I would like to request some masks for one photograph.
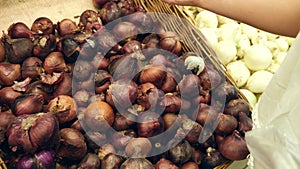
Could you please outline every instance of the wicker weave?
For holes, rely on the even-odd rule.
[[[0,156],[0,169],[7,169],[7,167],[5,163]]]
[[[168,30],[174,31],[178,33],[183,43],[183,50],[186,52],[191,51],[195,52],[199,54],[207,61],[208,61],[214,65],[216,69],[226,77],[227,81],[236,86],[237,86],[232,77],[228,74],[224,65],[217,59],[216,54],[213,49],[209,46],[205,37],[195,25],[195,21],[185,12],[181,6],[167,4],[160,0],[134,0],[137,5],[142,7],[148,12],[157,13],[155,18],[162,22],[164,27]],[[183,19],[171,19],[166,22],[164,16],[159,14],[162,13],[172,15]],[[215,169],[224,169],[228,167],[233,161],[228,161],[214,168]],[[238,90],[238,94],[241,99],[247,100],[245,96]],[[189,22],[189,26],[185,26],[184,20]]]

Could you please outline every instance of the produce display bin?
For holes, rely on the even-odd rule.
[[[195,21],[185,13],[183,9],[179,6],[166,4],[160,0],[133,0],[137,5],[143,7],[148,12],[154,12],[155,18],[160,21],[167,30],[171,30],[178,33],[183,45],[183,52],[194,52],[198,54],[208,62],[212,64],[226,79],[230,83],[235,86],[235,83],[227,72],[225,66],[218,60],[214,51],[208,44],[205,38],[200,31],[200,30],[195,27]],[[49,17],[52,21],[57,22],[64,18],[70,18],[76,20],[83,10],[89,9],[96,10],[91,1],[82,0],[70,1],[48,0],[44,1],[24,0],[16,0],[8,1],[0,0],[0,20],[0,30],[5,32],[10,24],[19,21],[29,25],[38,17],[43,16]],[[191,24],[187,27],[184,23],[177,19],[164,21],[164,15],[160,15],[161,13],[170,14],[188,21]],[[228,161],[219,166],[218,166],[213,169],[225,169],[233,162],[229,160]],[[6,166],[0,156],[0,169],[6,169]],[[247,101],[244,95],[237,89],[239,99],[240,98]]]

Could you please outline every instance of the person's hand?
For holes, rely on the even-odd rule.
[[[200,6],[200,1],[202,0],[161,0],[167,3],[172,4],[187,6]]]

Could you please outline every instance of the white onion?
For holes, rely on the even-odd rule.
[[[272,59],[272,54],[269,49],[265,46],[260,44],[256,44],[251,46],[246,49],[245,50],[244,61],[246,65],[250,70],[255,71],[267,69],[271,63]]]
[[[288,43],[284,38],[280,37],[276,39],[275,42],[278,46],[280,50],[281,51],[286,52],[289,48],[289,44]]]
[[[218,42],[218,37],[215,30],[213,29],[215,28],[201,28],[200,30],[203,35],[204,35],[207,40],[209,44],[209,46],[210,44],[212,48],[215,49]]]
[[[247,89],[242,88],[241,90],[240,88],[240,92],[245,96],[251,107],[254,107],[257,102],[257,100],[256,95],[249,90]]]
[[[227,23],[220,26],[219,31],[220,29],[219,34],[219,40],[230,40],[236,42],[234,43],[238,43],[240,40],[242,33],[241,27],[240,27],[238,23],[234,22],[230,23]]]
[[[246,87],[247,89],[254,93],[260,93],[264,92],[265,88],[266,88],[270,81],[273,76],[273,73],[270,72],[265,70],[260,70],[262,71],[257,71],[252,74],[249,78],[247,82]]]
[[[204,10],[200,12],[196,15],[195,19],[196,21],[196,26],[199,28],[207,27],[208,28],[217,28],[218,24],[218,22],[217,15],[215,13],[205,10]]]
[[[241,87],[245,85],[247,81],[250,76],[250,72],[248,68],[246,66],[244,62],[240,61],[236,61],[229,63],[226,67],[228,72],[235,82],[237,86],[237,87]]]
[[[237,51],[236,46],[234,42],[230,40],[223,40],[218,43],[216,47],[216,53],[218,58],[221,62],[222,64],[226,65],[230,62],[236,57]]]

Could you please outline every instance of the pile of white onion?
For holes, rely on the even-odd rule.
[[[196,25],[201,31],[206,38],[208,42],[215,51],[219,60],[226,66],[227,72],[231,75],[237,86],[247,99],[252,106],[254,106],[270,81],[272,77],[284,59],[291,45],[294,41],[294,38],[282,36],[263,31],[246,24],[221,16],[201,8],[191,7],[188,6],[183,8],[190,16],[195,19]]]

